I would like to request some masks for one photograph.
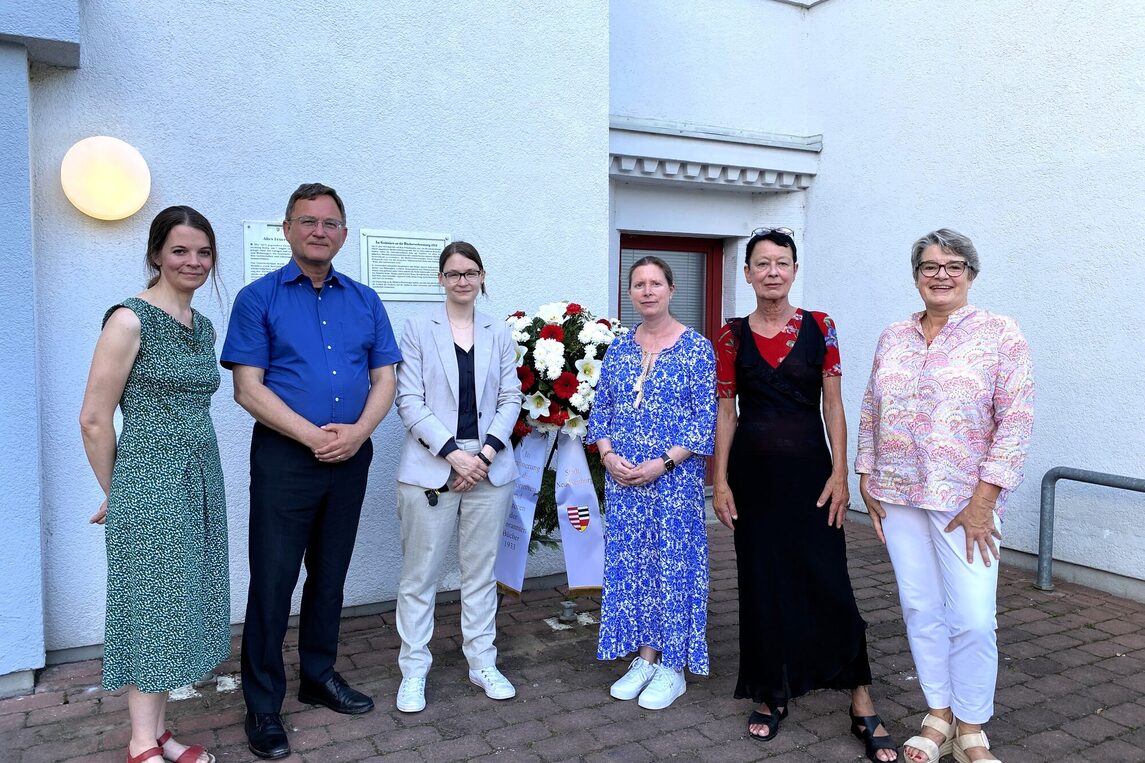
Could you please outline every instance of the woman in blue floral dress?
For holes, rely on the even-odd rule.
[[[606,549],[598,659],[616,659],[638,651],[627,672],[610,687],[612,697],[623,700],[634,699],[645,709],[665,709],[686,690],[683,668],[704,676],[709,670],[706,637],[708,571],[703,458],[713,452],[716,414],[715,357],[709,341],[671,316],[668,305],[675,290],[671,268],[658,257],[648,256],[635,262],[629,272],[629,296],[643,322],[611,344],[605,356],[588,426],[588,441],[597,443],[606,472]]]

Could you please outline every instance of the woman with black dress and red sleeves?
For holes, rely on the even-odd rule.
[[[740,606],[740,669],[735,695],[759,704],[749,717],[748,734],[765,742],[776,736],[790,700],[818,688],[850,690],[852,730],[864,742],[871,761],[897,761],[896,745],[876,715],[868,689],[871,679],[865,637],[866,626],[855,603],[847,569],[843,520],[849,505],[846,425],[842,401],[838,344],[833,322],[826,314],[793,307],[787,298],[799,268],[792,231],[786,228],[756,229],[746,247],[744,275],[756,294],[757,307],[747,318],[730,320],[717,339],[718,416],[714,460],[714,508],[720,521],[735,532]]]

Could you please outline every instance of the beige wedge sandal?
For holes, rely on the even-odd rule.
[[[925,763],[937,763],[942,757],[951,753],[955,728],[954,723],[949,723],[936,716],[927,713],[922,722],[922,727],[931,727],[943,735],[943,741],[940,745],[925,736],[917,735],[910,738],[904,743],[904,747],[911,747],[921,751],[927,755]],[[903,751],[903,760],[912,761]]]
[[[972,763],[965,750],[976,747],[982,747],[990,750],[990,745],[984,730],[957,736],[954,741],[953,750],[954,757],[957,763]],[[973,761],[973,763],[1002,763],[997,759],[992,757]]]

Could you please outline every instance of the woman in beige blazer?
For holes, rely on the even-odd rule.
[[[444,305],[406,322],[400,341],[403,360],[397,371],[397,407],[407,434],[401,453],[398,474],[398,502],[403,560],[396,612],[397,629],[402,640],[399,662],[403,677],[396,699],[397,710],[416,713],[425,708],[425,681],[432,659],[427,645],[432,636],[436,587],[441,563],[454,535],[458,533],[461,582],[463,651],[469,665],[469,679],[494,700],[515,697],[515,688],[496,668],[495,621],[497,604],[494,563],[518,472],[509,438],[521,407],[520,383],[516,374],[515,347],[508,324],[474,310],[477,296],[485,293],[485,273],[479,252],[470,244],[460,241],[447,245],[439,258],[439,281],[447,293]]]

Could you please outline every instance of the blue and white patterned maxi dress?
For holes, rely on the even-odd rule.
[[[658,458],[672,446],[682,446],[696,454],[650,484],[625,488],[606,476],[605,563],[597,659],[617,659],[648,645],[661,652],[664,666],[704,675],[710,670],[706,639],[708,584],[709,580],[704,487],[705,458],[713,452],[717,405],[715,389],[715,358],[709,340],[689,327],[675,344],[661,352],[644,384],[641,406],[635,407],[635,385],[641,373],[642,354],[633,330],[615,340],[605,355],[588,426],[588,442],[608,437],[616,453],[635,464]]]

